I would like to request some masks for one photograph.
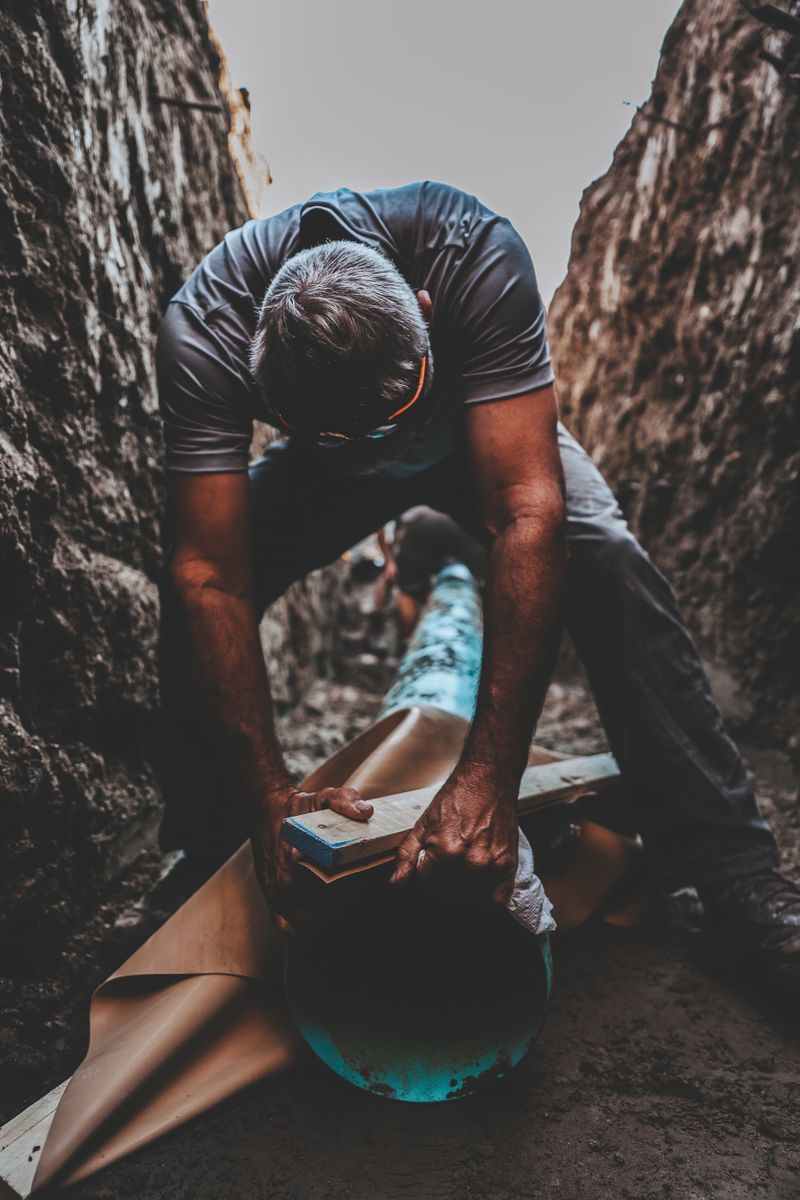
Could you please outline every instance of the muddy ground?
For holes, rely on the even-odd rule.
[[[800,1195],[800,1045],[788,1022],[756,994],[743,995],[705,969],[694,898],[689,893],[660,905],[647,927],[633,932],[594,925],[556,946],[555,988],[545,1029],[533,1052],[510,1081],[477,1098],[443,1106],[399,1106],[346,1086],[309,1055],[292,1072],[258,1087],[73,1191],[75,1200],[110,1200],[133,1195],[145,1200],[306,1200],[473,1197],[477,1200],[596,1200],[623,1197],[633,1200],[793,1200]],[[21,977],[2,980],[0,1119],[5,1120],[66,1077],[84,1052],[90,992],[180,903],[186,889],[179,866],[148,849],[60,950]],[[300,776],[373,718],[392,672],[392,657],[373,656],[366,627],[367,590],[361,587],[343,616],[343,660],[339,679],[319,682],[302,705],[282,718],[284,744]],[[603,748],[604,740],[582,680],[566,666],[552,686],[537,740],[573,754]],[[800,819],[792,776],[783,760],[751,750],[747,759],[758,775],[762,805],[777,828],[794,871],[800,860]]]

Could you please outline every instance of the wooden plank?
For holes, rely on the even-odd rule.
[[[364,824],[325,810],[285,819],[282,828],[282,837],[328,873],[396,848],[437,793],[441,784],[374,799],[374,815]],[[527,768],[522,777],[518,803],[520,814],[527,813],[572,793],[598,789],[619,778],[619,768],[611,753],[564,759]]]
[[[29,1196],[40,1154],[62,1095],[68,1084],[68,1079],[12,1119],[0,1129],[0,1197],[11,1196],[25,1198]]]

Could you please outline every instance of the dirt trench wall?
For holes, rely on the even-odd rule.
[[[248,217],[228,146],[229,111],[218,89],[219,65],[200,0],[14,0],[5,4],[0,36],[2,172],[0,179],[0,274],[3,282],[0,333],[0,933],[23,953],[33,938],[39,951],[129,858],[156,824],[159,804],[151,767],[156,700],[155,649],[162,485],[160,432],[153,372],[153,338],[165,301],[203,254],[229,229]],[[277,660],[279,698],[290,702],[327,653],[321,609],[326,586],[316,581],[276,611],[264,635]],[[184,108],[157,97],[210,101],[219,111]]]
[[[635,119],[607,174],[586,190],[573,236],[568,275],[551,305],[550,320],[564,418],[606,472],[643,542],[676,586],[724,706],[739,727],[784,746],[798,728],[800,532],[800,290],[800,99],[790,79],[762,57],[762,51],[789,63],[797,59],[797,39],[770,32],[735,0],[686,0],[666,38],[651,96]]]

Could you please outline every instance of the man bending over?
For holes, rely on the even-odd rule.
[[[542,304],[528,250],[511,224],[471,196],[444,184],[426,182],[366,193],[340,189],[228,233],[171,300],[158,340],[158,372],[165,431],[172,544],[162,588],[162,698],[170,737],[162,774],[166,805],[161,844],[218,862],[249,832],[259,876],[276,919],[288,931],[301,923],[293,892],[291,854],[279,835],[285,816],[325,805],[362,820],[373,811],[351,788],[301,794],[288,773],[276,737],[258,623],[264,608],[300,579],[411,506],[423,504],[450,515],[487,548],[484,654],[477,708],[459,763],[399,849],[393,886],[408,886],[416,876],[502,904],[511,889],[517,858],[516,793],[565,622],[584,662],[610,744],[638,805],[641,836],[664,888],[698,887],[714,937],[771,980],[797,989],[800,978],[800,891],[776,872],[777,850],[722,721],[670,588],[629,530],[611,491],[586,454],[559,422]],[[282,436],[248,467],[252,419],[269,422]]]

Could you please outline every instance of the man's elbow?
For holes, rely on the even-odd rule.
[[[179,597],[186,597],[205,592],[220,593],[238,599],[249,597],[251,589],[249,571],[240,565],[224,560],[217,560],[201,557],[192,557],[174,556],[169,560],[165,574],[165,583],[172,593]]]
[[[565,535],[566,521],[566,506],[563,488],[555,482],[511,490],[503,498],[503,502],[490,513],[486,522],[490,535],[495,538],[512,530],[518,533],[523,532],[537,540],[562,541]]]

